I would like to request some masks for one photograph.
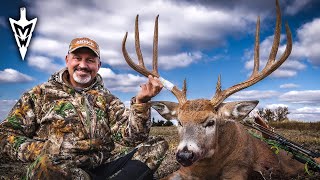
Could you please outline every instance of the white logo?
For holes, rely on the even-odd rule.
[[[93,46],[95,45],[91,42],[87,40],[79,40],[75,43],[78,44],[87,44],[88,45]]]
[[[22,58],[22,60],[24,60],[27,50],[28,47],[32,36],[32,31],[33,33],[37,20],[37,18],[35,18],[30,21],[29,22],[26,18],[26,9],[27,8],[24,7],[20,8],[20,19],[19,21],[13,20],[15,19],[9,18],[9,19],[11,26],[12,30],[13,30],[16,41],[19,48],[20,54]]]

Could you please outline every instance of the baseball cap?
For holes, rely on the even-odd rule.
[[[70,53],[80,48],[85,47],[91,49],[100,59],[100,53],[99,46],[94,40],[84,37],[80,37],[82,38],[76,38],[71,41],[69,47],[68,53]]]

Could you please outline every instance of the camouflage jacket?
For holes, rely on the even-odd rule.
[[[130,110],[125,108],[124,104],[107,90],[103,86],[103,82],[100,75],[97,76],[95,81],[90,87],[80,90],[75,89],[66,82],[69,75],[66,68],[52,75],[48,82],[42,84],[35,87],[21,97],[11,111],[8,116],[0,125],[0,153],[10,156],[11,159],[27,162],[36,160],[39,155],[48,154],[56,156],[56,159],[64,159],[76,166],[95,167],[109,160],[115,153],[115,143],[127,146],[135,146],[143,141],[147,138],[151,126],[150,115],[150,108],[148,104],[135,104],[132,102]]]

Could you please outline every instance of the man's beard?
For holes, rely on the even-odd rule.
[[[86,84],[90,82],[92,78],[90,74],[87,75],[83,77],[82,76],[78,76],[76,73],[77,70],[75,70],[73,74],[73,78],[77,83],[82,84]]]

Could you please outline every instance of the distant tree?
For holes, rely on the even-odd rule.
[[[153,118],[152,122],[152,126],[164,126],[165,121],[161,120],[156,120]]]
[[[275,120],[276,121],[283,121],[288,119],[287,115],[290,113],[288,109],[288,107],[282,107],[280,106],[274,110]]]
[[[268,109],[270,108],[265,108],[264,110],[264,114],[263,118],[267,121],[269,122],[274,121],[275,117],[275,115],[273,111],[274,110]]]
[[[264,119],[269,122],[274,121],[282,121],[288,119],[287,115],[290,113],[288,109],[288,107],[282,107],[280,106],[275,109],[263,108],[258,108],[257,114]]]
[[[153,118],[152,116],[152,124],[156,123],[155,120],[154,116]]]
[[[167,126],[173,126],[173,123],[169,120],[165,121],[166,122],[162,125]]]
[[[264,119],[269,122],[274,121],[275,116],[273,110],[272,110],[268,108],[258,108],[257,114]]]
[[[157,122],[153,116],[152,119],[152,127],[155,126],[157,126],[158,120]]]
[[[165,122],[166,121],[160,120],[158,122],[158,126],[163,126]]]

